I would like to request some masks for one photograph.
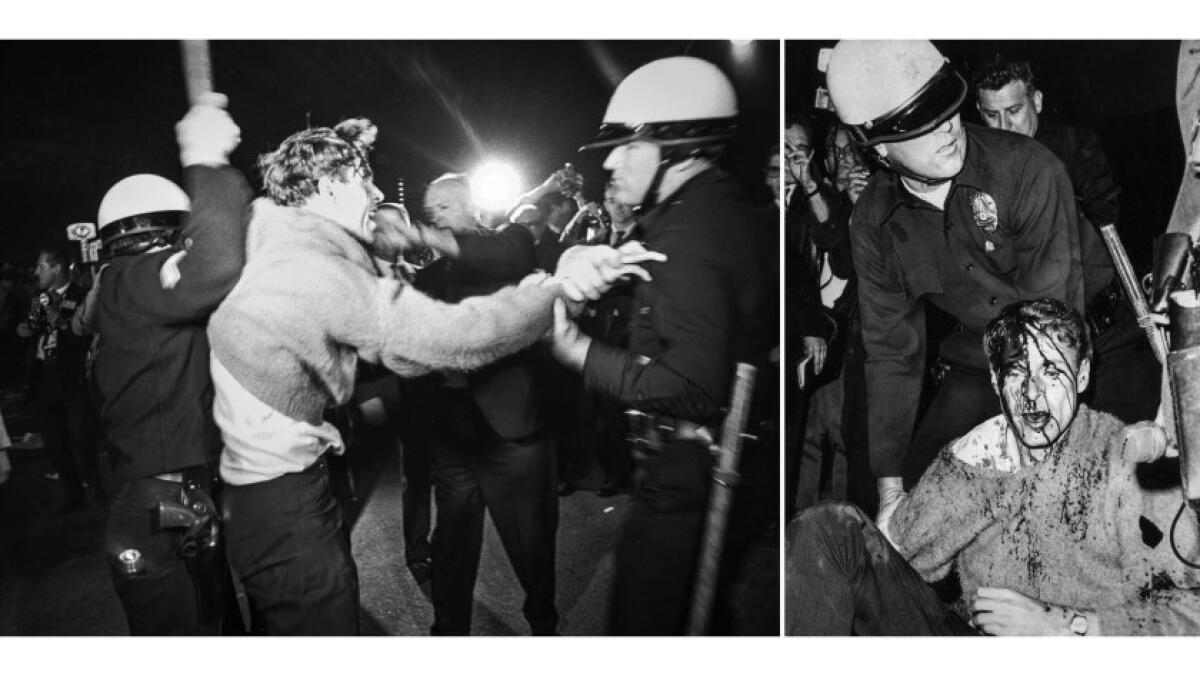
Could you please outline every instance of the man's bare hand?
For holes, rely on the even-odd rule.
[[[850,173],[845,192],[853,204],[856,203],[862,192],[869,180],[871,174],[866,170],[855,170]]]
[[[571,247],[561,256],[554,276],[561,283],[567,297],[574,301],[597,300],[620,279],[627,276],[635,276],[646,281],[652,280],[650,274],[638,264],[652,261],[661,262],[666,260],[666,255],[645,250],[639,242],[628,242],[619,249],[601,245]]]
[[[581,332],[576,325],[569,317],[566,303],[560,299],[556,299],[554,303],[554,323],[549,335],[550,350],[555,359],[565,366],[578,371],[582,370],[592,339]]]
[[[19,337],[24,338],[29,338],[33,336],[34,332],[31,326],[26,322],[19,322],[16,327],[16,332]]]
[[[1070,623],[1073,613],[1064,607],[1043,603],[1011,589],[992,587],[983,587],[978,590],[972,608],[972,623],[986,633],[998,636],[1071,636]]]
[[[209,93],[201,96],[181,121],[176,124],[177,139],[180,149],[180,158],[183,166],[201,165],[214,166],[222,166],[228,164],[228,157],[241,141],[240,130],[226,111],[227,99],[223,94]]]
[[[828,350],[828,346],[826,340],[822,338],[814,336],[804,336],[802,339],[803,358],[812,358],[814,365],[814,373],[817,374],[821,373],[825,365]]]

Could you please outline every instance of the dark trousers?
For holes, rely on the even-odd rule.
[[[845,503],[826,502],[805,511],[788,525],[786,534],[785,569],[786,588],[785,611],[785,634],[790,635],[899,635],[974,635],[978,633],[942,602],[860,509]]]
[[[1122,301],[1118,308],[1116,324],[1095,338],[1093,350],[1092,383],[1081,399],[1095,410],[1107,412],[1127,423],[1151,420],[1155,417],[1161,396],[1161,367],[1127,303]]]
[[[405,479],[403,493],[403,525],[406,563],[410,565],[431,560],[432,488],[430,439],[427,424],[419,429],[407,429],[402,434],[402,463]]]
[[[84,501],[84,481],[89,481],[94,490],[100,490],[94,425],[91,418],[90,403],[85,395],[82,374],[77,383],[62,372],[56,359],[50,358],[41,363],[36,408],[46,451],[58,475],[68,504],[81,505]]]
[[[610,631],[617,635],[680,635],[685,632],[691,594],[707,506],[713,457],[706,444],[692,441],[674,441],[664,444],[662,452],[645,457],[634,476],[636,481],[630,514],[623,528],[616,555],[616,569]]]
[[[350,635],[358,633],[358,575],[350,550],[349,533],[330,485],[328,463],[323,457],[304,472],[287,474],[268,481],[241,486],[225,485],[222,502],[230,564],[243,585],[250,607],[252,632],[273,635]]]
[[[554,634],[557,626],[555,556],[558,519],[554,446],[539,436],[529,440],[507,441],[494,437],[472,402],[458,401],[449,405],[449,416],[435,427],[432,456],[437,521],[433,537],[431,590],[435,619],[431,632],[436,635],[466,635],[470,633],[473,599],[483,542],[484,510],[489,512],[506,553],[526,596],[522,609],[534,635]]]
[[[218,574],[204,581],[212,586],[202,591],[211,602],[205,606],[200,603],[195,583],[186,563],[177,553],[175,545],[179,531],[154,528],[153,515],[159,502],[179,504],[180,483],[147,478],[122,483],[110,502],[106,536],[106,553],[115,590],[123,606],[131,635],[215,635],[221,631],[224,617],[236,617],[237,609],[228,577],[223,550],[214,555],[212,565]],[[144,568],[139,572],[128,572],[117,557],[128,549],[139,552]]]

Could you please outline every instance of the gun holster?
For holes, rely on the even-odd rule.
[[[1175,232],[1163,234],[1155,240],[1150,288],[1146,290],[1149,297],[1150,311],[1156,313],[1165,313],[1168,308],[1168,298],[1171,293],[1183,289],[1191,288],[1192,280],[1190,265],[1193,259],[1191,237],[1186,233]]]
[[[225,585],[227,581],[224,554],[220,538],[220,518],[215,503],[207,490],[194,480],[187,480],[181,484],[177,501],[159,501],[154,511],[154,525],[156,529],[176,531],[175,550],[187,567],[196,594],[198,615],[205,621],[220,620],[224,615]]]

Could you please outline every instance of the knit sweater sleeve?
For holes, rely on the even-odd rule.
[[[940,580],[948,574],[958,554],[995,521],[993,516],[998,493],[995,489],[996,482],[984,477],[983,473],[1000,473],[996,470],[975,467],[955,458],[952,444],[946,447],[922,477],[915,489],[898,506],[888,526],[888,534],[897,548],[915,570],[928,582]]]
[[[329,285],[331,313],[328,320],[330,335],[340,343],[353,346],[364,360],[381,363],[395,372],[412,376],[431,369],[471,370],[485,365],[530,345],[545,333],[552,325],[552,304],[559,292],[555,286],[506,287],[489,295],[472,297],[455,304],[442,303],[427,296],[402,281],[376,277],[363,270],[347,265],[338,268]]]

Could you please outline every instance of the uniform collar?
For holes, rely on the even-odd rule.
[[[690,178],[672,193],[661,200],[645,214],[637,215],[638,224],[644,231],[649,232],[668,210],[698,195],[713,191],[721,190],[715,185],[721,182],[723,172],[715,166],[710,166],[703,171]]]
[[[954,191],[961,186],[981,190],[982,174],[980,163],[982,159],[981,154],[978,150],[979,145],[975,133],[974,125],[964,124],[966,147],[966,155],[963,166],[958,175],[951,179],[950,193],[947,197],[947,203],[952,199]],[[887,222],[896,209],[903,205],[912,208],[936,209],[933,205],[908,191],[903,185],[899,173],[885,169],[886,173],[885,183],[881,186],[884,190],[886,207],[884,211],[885,217],[881,222]]]

